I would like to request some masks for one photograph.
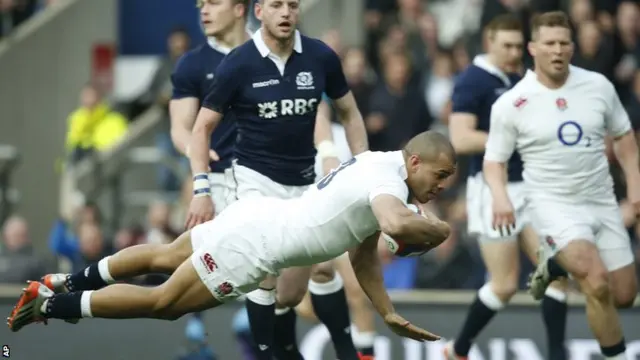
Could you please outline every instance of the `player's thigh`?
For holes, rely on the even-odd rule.
[[[161,313],[163,318],[172,319],[176,319],[187,313],[202,311],[218,306],[221,302],[202,280],[200,273],[196,269],[196,267],[191,259],[187,259],[180,265],[167,281],[158,288],[159,294],[159,300],[156,306],[156,312]]]
[[[359,283],[353,269],[348,253],[346,253],[333,260],[333,264],[336,272],[340,275],[343,280],[345,292],[349,304],[351,308],[364,306],[369,307],[370,303]]]
[[[277,281],[277,300],[280,305],[288,307],[295,307],[301,302],[308,288],[308,283],[311,273],[311,267],[290,267],[282,270]]]
[[[507,239],[501,238],[479,238],[479,243],[482,257],[484,261],[492,286],[496,292],[506,295],[516,291],[519,277],[520,264],[519,245],[515,239],[511,238]]]
[[[541,244],[540,237],[530,224],[526,224],[523,228],[519,235],[520,246],[524,252],[533,264],[537,264],[538,260],[537,255],[538,250]]]
[[[159,250],[153,259],[153,269],[163,269],[170,273],[176,269],[186,260],[190,257],[193,252],[193,243],[191,233],[191,231],[187,231],[179,236],[171,243],[159,247]]]
[[[596,243],[605,267],[610,272],[609,276],[611,288],[617,305],[621,307],[628,307],[632,305],[637,294],[637,279],[634,256],[628,233],[624,225],[622,217],[617,207],[612,207],[609,209],[603,209],[597,210],[601,223],[601,227],[596,237]]]

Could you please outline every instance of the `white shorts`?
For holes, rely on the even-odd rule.
[[[259,219],[265,215],[261,211],[261,205],[253,203],[236,203],[230,206],[212,221],[208,221],[193,228],[190,233],[191,240],[194,251],[191,257],[192,263],[201,280],[217,300],[225,302],[256,289],[261,280],[270,274],[277,275],[274,265],[276,260],[271,251],[266,247],[265,232],[266,228]]]
[[[216,215],[218,214],[227,207],[230,194],[230,190],[228,186],[229,183],[226,178],[227,176],[226,174],[218,173],[209,173],[208,178],[211,191],[211,195],[215,210]]]
[[[533,224],[543,240],[547,251],[553,255],[575,240],[587,240],[595,243],[599,251],[604,264],[609,271],[617,270],[634,262],[634,258],[628,233],[624,225],[620,207],[616,204],[609,205],[591,204],[573,204],[547,200],[532,200],[528,209]]]
[[[234,194],[227,199],[229,203],[235,200],[250,197],[262,197],[266,196],[284,199],[296,198],[301,196],[303,192],[307,190],[310,186],[290,186],[281,184],[274,181],[262,174],[245,166],[239,165],[234,161],[233,165],[226,171],[230,174],[227,177],[228,187]]]
[[[493,229],[492,224],[493,213],[492,210],[492,195],[488,186],[485,182],[482,173],[479,173],[474,176],[467,179],[467,186],[466,197],[467,202],[468,232],[474,235],[478,235],[480,241],[497,239],[508,240],[516,240],[517,236],[511,236],[505,237],[500,235],[500,232]],[[514,234],[519,234],[522,230],[524,226],[530,222],[527,212],[525,210],[527,204],[525,196],[524,182],[518,182],[516,183],[508,183],[507,188],[508,194],[515,210],[516,226]]]

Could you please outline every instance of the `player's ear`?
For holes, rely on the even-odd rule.
[[[535,57],[536,55],[536,46],[535,42],[531,41],[529,42],[528,42],[527,46],[529,53],[532,57]]]
[[[257,19],[261,21],[263,20],[262,17],[262,1],[256,1],[254,5],[254,12]]]

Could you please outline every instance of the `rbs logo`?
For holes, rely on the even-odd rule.
[[[278,101],[266,102],[258,104],[258,116],[265,119],[273,119],[282,116],[303,115],[314,112],[316,110],[318,99],[313,98],[311,99],[285,99]]]

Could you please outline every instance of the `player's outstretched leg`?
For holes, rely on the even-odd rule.
[[[372,308],[370,301],[364,293],[354,273],[348,254],[345,254],[333,260],[333,264],[338,274],[342,277],[352,320],[357,330],[351,335],[356,348],[361,354],[363,359],[373,359],[374,355],[374,343],[376,335],[375,326],[375,314]]]
[[[52,318],[61,319],[72,319],[86,317],[106,318],[115,319],[148,318],[175,320],[190,312],[201,311],[218,306],[222,303],[214,297],[212,293],[201,280],[192,263],[191,259],[187,259],[164,284],[153,288],[124,284],[115,284],[96,291],[83,291],[55,294],[40,282],[31,282],[24,292],[8,319],[8,326],[14,332],[31,323],[42,321]]]
[[[118,280],[124,280],[137,276],[152,273],[163,273],[170,274],[193,253],[190,235],[187,231],[170,244],[150,244],[138,245],[126,248],[111,256],[104,258],[97,263],[91,265],[85,269],[74,274],[53,274],[45,275],[42,279],[42,283],[57,293],[73,291],[96,290],[113,283]]]
[[[340,275],[334,271],[332,262],[325,262],[325,263],[314,265],[309,283],[309,291],[311,295],[311,300],[316,314],[318,318],[328,329],[338,358],[342,360],[355,359],[359,358],[351,336],[351,323],[348,305],[342,279]]]

